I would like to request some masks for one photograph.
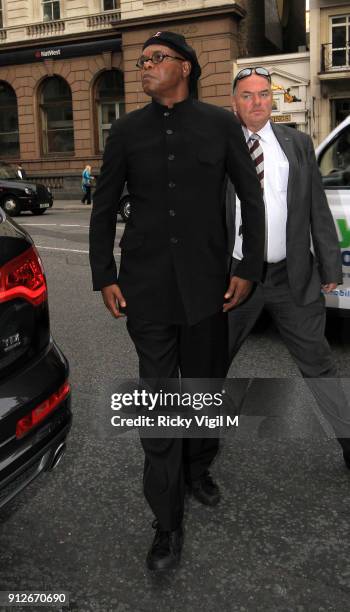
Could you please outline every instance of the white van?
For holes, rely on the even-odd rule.
[[[328,308],[337,309],[341,316],[350,316],[350,114],[342,123],[335,128],[316,150],[316,155],[321,173],[328,201],[336,226],[342,253],[343,275],[343,284],[337,287],[337,289],[326,296],[326,304]]]

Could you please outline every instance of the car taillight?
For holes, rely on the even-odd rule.
[[[45,276],[41,261],[36,249],[32,246],[20,255],[14,258],[5,264],[0,268],[0,302],[4,302],[16,298],[23,298],[35,306],[39,305],[47,299],[47,288]]]
[[[47,399],[36,407],[28,414],[19,420],[16,425],[16,438],[21,438],[27,434],[33,428],[47,417],[68,395],[70,391],[70,385],[67,380],[62,386]]]

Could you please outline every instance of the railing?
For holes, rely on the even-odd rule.
[[[27,26],[26,29],[27,36],[34,38],[39,38],[43,37],[52,36],[64,33],[65,29],[65,22],[62,20],[58,20],[60,21],[44,22],[35,24]]]
[[[58,190],[62,190],[64,185],[64,181],[63,177],[52,177],[46,178],[48,177],[43,177],[41,180],[45,186],[46,183],[52,189]]]
[[[350,45],[343,49],[335,48],[332,43],[321,44],[321,72],[329,72],[350,71]]]
[[[85,28],[90,30],[109,29],[112,23],[121,19],[121,8],[109,12],[105,12],[87,16],[83,15],[55,21],[34,23],[26,26],[26,37],[32,39],[36,39],[50,37],[64,34],[68,23],[72,21],[76,22],[78,18],[81,22],[81,26],[77,29],[80,31]],[[0,42],[6,39],[8,27],[6,30],[0,30]],[[19,28],[19,26],[15,26],[10,29],[14,30]]]
[[[102,29],[108,27],[111,23],[121,19],[121,10],[119,9],[112,12],[103,13],[90,16],[87,19],[87,27],[91,29]]]
[[[29,175],[26,180],[31,181],[42,184],[51,189],[58,190],[62,190],[64,185],[64,180],[62,176],[43,176],[45,177],[38,175]]]

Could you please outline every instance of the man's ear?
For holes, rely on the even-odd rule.
[[[192,67],[191,62],[187,61],[184,61],[182,64],[182,68],[184,77],[189,77],[191,72]]]
[[[236,95],[232,95],[231,98],[231,105],[234,112],[236,113],[237,111],[235,96]]]

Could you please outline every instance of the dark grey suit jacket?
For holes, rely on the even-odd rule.
[[[322,181],[315,156],[312,140],[308,135],[287,126],[271,123],[275,135],[289,162],[289,175],[287,195],[287,268],[290,287],[294,298],[297,304],[304,305],[314,301],[320,296],[320,285],[332,282],[342,283],[342,272],[341,257],[338,239],[334,223],[323,188]],[[235,236],[235,192],[232,184],[228,182],[226,206],[227,222],[230,229],[230,241],[229,248],[233,251]],[[314,247],[315,257],[311,254],[311,235]]]

